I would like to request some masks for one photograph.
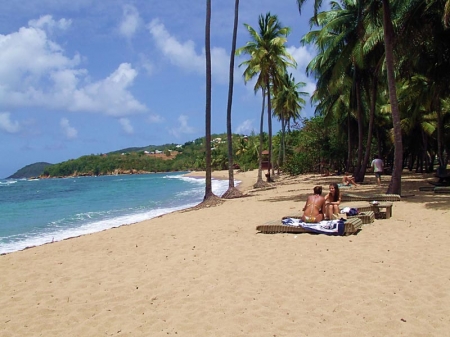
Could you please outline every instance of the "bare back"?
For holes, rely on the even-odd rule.
[[[325,203],[325,199],[323,196],[315,194],[316,195],[312,195],[308,196],[305,206],[303,210],[304,212],[302,218],[303,221],[308,222],[319,222],[323,220],[323,208]]]

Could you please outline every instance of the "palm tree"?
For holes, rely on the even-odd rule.
[[[391,108],[394,136],[394,160],[391,180],[388,189],[387,193],[396,194],[401,194],[401,175],[403,167],[403,148],[401,126],[401,121],[396,90],[396,86],[394,66],[394,31],[391,16],[391,12],[389,0],[382,0],[383,8],[383,17],[384,37],[385,53],[389,99]]]
[[[237,34],[238,22],[239,4],[239,0],[235,0],[235,11],[233,31],[232,45],[230,57],[229,78],[228,102],[227,107],[227,132],[228,154],[229,185],[228,189],[222,196],[222,198],[233,198],[242,196],[242,192],[235,188],[234,183],[234,177],[232,135],[231,120],[232,102],[233,94],[234,72],[234,61],[235,55]]]
[[[389,98],[393,123],[394,135],[394,164],[391,181],[387,193],[401,194],[401,174],[403,166],[403,150],[401,133],[400,116],[396,91],[395,81],[393,47],[394,41],[394,31],[392,22],[390,5],[389,0],[382,0],[383,8],[384,45],[385,47],[385,58],[387,74],[387,79],[389,91]],[[316,20],[318,11],[322,4],[322,0],[315,0],[314,5],[314,15],[313,19]],[[306,0],[297,0],[298,7],[301,15],[301,8]]]
[[[205,150],[206,158],[205,195],[202,203],[204,204],[217,203],[218,198],[212,191],[211,162],[211,88],[211,56],[210,37],[211,15],[211,0],[206,0],[206,13],[205,36],[205,45],[206,67],[206,96],[205,119]]]
[[[258,161],[258,172],[257,181],[254,186],[255,188],[262,187],[266,186],[267,184],[263,182],[262,175],[262,156],[264,139],[263,138],[264,134],[263,133],[264,119],[265,103],[266,93],[264,89],[261,91],[262,95],[262,105],[261,109],[260,126],[259,140]]]
[[[246,54],[251,57],[247,60],[242,62],[240,66],[245,65],[244,76],[245,83],[256,77],[255,92],[260,89],[267,94],[268,129],[269,137],[269,163],[272,163],[271,159],[272,151],[272,133],[271,112],[272,108],[271,103],[271,89],[280,86],[282,77],[286,72],[287,66],[296,67],[295,61],[287,51],[285,45],[290,29],[281,25],[276,15],[272,15],[268,13],[264,16],[260,14],[259,21],[259,33],[248,24],[245,25],[250,34],[252,40],[236,51],[236,55]],[[270,165],[268,165],[267,181],[271,181],[270,174]]]
[[[449,27],[450,1],[442,1],[435,0],[427,2],[423,1],[408,3],[409,6],[401,19],[408,24],[409,29],[405,30],[408,38],[414,37],[413,45],[419,48],[413,48],[410,61],[405,57],[405,69],[414,69],[414,73],[426,79],[427,85],[423,88],[428,92],[426,100],[431,100],[429,105],[429,111],[436,113],[437,121],[437,154],[440,168],[445,168],[447,163],[444,157],[444,135],[441,99],[450,95],[450,88],[448,85],[448,79],[450,75],[450,61],[448,57],[450,48],[450,31]],[[404,77],[412,78],[412,75]]]
[[[351,127],[353,123],[352,114],[356,115],[356,120],[358,124],[358,159],[356,163],[355,177],[359,170],[362,159],[363,143],[363,99],[361,87],[362,83],[362,49],[359,41],[362,34],[361,29],[361,7],[353,0],[344,0],[340,3],[335,1],[331,2],[331,10],[319,13],[314,19],[316,24],[320,26],[320,30],[310,32],[303,37],[301,41],[304,45],[314,43],[320,53],[311,61],[307,68],[307,73],[314,73],[317,80],[316,91],[313,97],[316,101],[327,103],[318,105],[316,111],[324,113],[328,117],[324,120],[328,123],[335,118],[340,118],[342,114],[347,114],[347,128],[348,144],[347,171],[353,163],[352,156],[352,132]],[[343,104],[342,100],[347,100],[348,104]]]
[[[300,112],[307,103],[303,97],[308,96],[308,93],[299,91],[301,87],[305,87],[307,85],[303,82],[295,83],[295,79],[291,73],[289,74],[286,73],[283,78],[282,85],[278,88],[273,100],[274,106],[274,114],[278,117],[282,124],[282,138],[280,144],[281,148],[279,154],[281,166],[285,160],[285,137],[286,127],[290,120],[296,121],[300,116]]]
[[[412,78],[402,82],[398,89],[399,96],[403,113],[401,124],[404,137],[405,153],[409,154],[409,169],[411,170],[417,158],[417,171],[424,172],[423,164],[427,165],[424,170],[429,172],[429,162],[427,153],[434,154],[434,150],[428,146],[436,141],[432,136],[436,134],[437,126],[436,114],[433,110],[433,86],[430,80],[421,75],[414,75]]]

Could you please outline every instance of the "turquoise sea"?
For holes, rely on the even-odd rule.
[[[185,172],[152,174],[86,177],[56,179],[20,180],[0,180],[0,255],[47,243],[137,222],[156,217],[164,214],[194,206],[202,201],[205,190],[205,179],[185,177]],[[212,180],[213,193],[220,196],[228,189],[228,180]]]

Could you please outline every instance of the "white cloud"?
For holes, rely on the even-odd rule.
[[[164,118],[162,116],[155,114],[150,114],[150,115],[147,120],[148,120],[148,122],[152,124],[156,123],[160,123],[164,121]]]
[[[16,121],[11,121],[9,112],[3,112],[1,113],[0,114],[0,129],[9,133],[16,133],[20,130],[20,126],[18,122]]]
[[[179,125],[175,127],[168,130],[169,133],[177,138],[184,134],[194,134],[196,129],[188,125],[188,117],[185,115],[180,115],[177,120],[178,120]]]
[[[132,38],[138,29],[142,22],[138,10],[133,6],[129,5],[125,5],[123,8],[123,15],[122,20],[119,26],[119,31],[121,35],[129,39]]]
[[[23,27],[16,32],[6,35],[0,35],[0,107],[5,106],[23,107],[36,106],[44,108],[88,112],[96,112],[119,117],[133,113],[145,111],[148,109],[133,97],[129,90],[132,86],[138,73],[127,63],[123,63],[111,74],[107,78],[92,82],[86,69],[78,68],[82,58],[77,53],[72,59],[66,56],[62,47],[47,37],[46,32],[38,27],[47,26],[65,26],[64,23],[54,21],[50,16],[45,16],[36,21],[29,21],[34,25],[30,27]]]
[[[153,19],[148,26],[149,31],[155,41],[156,45],[160,50],[170,61],[174,65],[179,67],[187,72],[194,72],[201,75],[205,75],[205,52],[203,47],[202,52],[198,55],[195,49],[195,43],[191,40],[180,42],[168,32],[164,25],[157,19]],[[229,56],[224,48],[211,48],[212,76],[213,80],[222,83],[228,83]]]
[[[45,15],[38,18],[40,19],[34,20],[30,20],[28,23],[29,26],[34,28],[46,30],[53,33],[54,29],[66,30],[71,26],[72,22],[71,20],[64,19],[64,18],[57,21],[53,20],[52,16],[50,15]]]
[[[127,118],[120,118],[119,121],[125,133],[129,134],[133,134],[134,133],[134,129],[132,125],[131,124],[130,120]]]
[[[247,135],[253,133],[251,132],[260,133],[256,131],[253,125],[254,120],[246,120],[243,122],[237,127],[235,132],[238,134],[242,134]]]
[[[306,68],[307,66],[313,58],[313,54],[309,51],[307,47],[296,47],[292,46],[287,48],[287,50],[293,57],[297,63],[297,69],[290,68],[289,70],[293,75],[297,83],[298,82],[302,82],[307,83],[305,87],[301,88],[301,91],[308,92],[311,96],[314,91],[316,87],[315,79],[311,77],[311,78],[306,75]]]
[[[211,49],[211,57],[212,79],[222,84],[228,84],[229,80],[229,71],[230,55],[228,55],[225,49],[216,47]],[[236,78],[238,73],[235,71],[234,77]]]
[[[91,111],[102,112],[114,116],[124,116],[134,112],[141,112],[146,111],[146,107],[135,99],[126,89],[132,85],[138,72],[132,68],[130,64],[126,63],[122,63],[112,74],[105,79],[92,83],[72,92],[72,104],[67,106],[67,109],[74,111]]]
[[[19,31],[8,35],[0,35],[0,83],[4,90],[9,90],[14,91],[24,87],[37,86],[45,77],[49,72],[72,68],[78,65],[80,61],[79,55],[75,55],[72,60],[63,55],[63,49],[57,44],[48,39],[46,34],[43,30],[34,28],[25,28],[21,27]]]
[[[152,61],[148,59],[143,53],[139,54],[139,59],[140,67],[144,69],[147,75],[150,76],[154,73],[155,66]]]
[[[69,120],[65,118],[63,118],[60,120],[60,124],[61,128],[67,139],[75,139],[77,136],[78,132],[74,127],[70,126]]]
[[[176,65],[185,70],[204,74],[205,66],[204,59],[201,55],[197,55],[195,49],[195,43],[191,40],[181,43],[175,38],[171,36],[162,23],[158,19],[154,19],[149,23],[148,28],[156,43],[156,44],[164,55],[168,57],[172,64]]]
[[[288,53],[292,55],[292,56],[295,60],[296,61],[299,68],[306,68],[306,67],[313,58],[314,57],[307,47],[297,47],[291,46],[286,48]]]

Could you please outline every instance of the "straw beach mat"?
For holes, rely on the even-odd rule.
[[[364,224],[368,224],[373,223],[375,218],[375,214],[372,210],[372,207],[368,206],[370,207],[363,207],[357,208],[360,213],[357,215],[353,216],[349,216],[345,214],[340,214],[337,216],[344,216],[348,219],[352,219],[356,218],[361,219],[363,225]],[[282,220],[289,218],[301,218],[301,215],[296,214],[298,215],[284,216],[283,215]]]
[[[445,194],[450,194],[450,186],[438,186],[434,188],[434,193]]]
[[[374,222],[375,218],[375,213],[372,211],[363,211],[365,212],[361,212],[357,215],[351,216],[347,216],[348,219],[352,219],[357,218],[361,220],[363,224],[369,224]]]
[[[318,234],[303,227],[299,226],[283,225],[280,220],[273,220],[265,224],[256,226],[256,229],[258,232],[266,234],[285,233],[311,233]],[[345,221],[344,235],[350,235],[355,234],[362,228],[363,222],[358,218],[353,218]]]
[[[341,201],[347,202],[348,201],[400,201],[401,199],[400,195],[394,194],[381,194],[363,195],[344,193],[342,193]]]

